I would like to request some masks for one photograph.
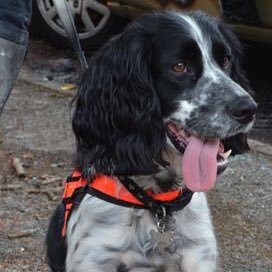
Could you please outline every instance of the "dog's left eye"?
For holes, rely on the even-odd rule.
[[[223,67],[224,69],[228,69],[230,67],[231,63],[231,57],[229,56],[225,56],[223,60]]]
[[[177,73],[186,73],[188,70],[188,68],[185,62],[179,62],[177,63],[172,66],[172,70]]]

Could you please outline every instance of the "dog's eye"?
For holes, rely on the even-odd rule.
[[[179,62],[177,63],[172,66],[172,70],[177,73],[186,73],[188,70],[188,68],[185,62]]]
[[[231,57],[229,56],[225,56],[223,60],[223,67],[224,69],[228,69],[230,67],[231,61]]]

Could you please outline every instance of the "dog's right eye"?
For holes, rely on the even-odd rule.
[[[177,63],[172,66],[172,70],[177,73],[186,73],[188,70],[188,68],[185,62],[179,62]]]

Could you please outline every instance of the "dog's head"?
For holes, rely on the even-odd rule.
[[[184,152],[184,177],[188,187],[194,190],[206,190],[210,188],[217,170],[225,166],[222,140],[232,137],[228,144],[234,143],[242,152],[246,145],[240,145],[241,137],[233,138],[233,136],[245,132],[252,127],[257,105],[248,93],[247,82],[240,67],[240,45],[235,36],[220,22],[199,12],[190,14],[179,13],[171,11],[152,14],[142,17],[133,23],[122,33],[114,38],[91,59],[90,67],[84,75],[80,85],[73,121],[73,127],[77,138],[79,167],[84,171],[92,169],[100,173],[119,175],[149,174],[156,171],[158,165],[164,165],[162,153],[166,145],[167,135],[177,150]],[[186,173],[186,169],[193,167],[196,175]],[[208,180],[202,187],[198,184],[203,182],[203,178]],[[192,179],[199,179],[195,188]]]

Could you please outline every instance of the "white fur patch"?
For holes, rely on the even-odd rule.
[[[207,102],[208,98],[208,97],[206,93],[201,93],[199,99],[198,103],[200,104],[198,105],[203,105],[207,104],[208,100]]]
[[[193,103],[191,103],[187,101],[180,101],[178,108],[178,109],[171,117],[177,120],[178,120],[183,123],[188,119],[190,118],[191,114],[197,107],[198,106]]]
[[[204,34],[201,29],[193,19],[183,14],[182,13],[181,18],[187,22],[190,27],[190,31],[192,35],[195,39],[198,44],[202,54],[204,67],[204,75],[206,76],[215,82],[219,81],[218,70],[219,70],[214,63],[214,62],[211,57],[211,41],[205,38]]]
[[[235,93],[239,96],[248,96],[247,92],[239,85],[226,75],[218,66],[213,59],[211,50],[212,48],[211,40],[207,39],[205,35],[202,31],[197,22],[185,14],[177,13],[179,17],[188,23],[192,37],[194,37],[195,41],[197,42],[202,54],[203,60],[203,76],[207,78],[211,83],[219,83],[223,79],[228,80],[230,85],[233,85],[233,89]]]

